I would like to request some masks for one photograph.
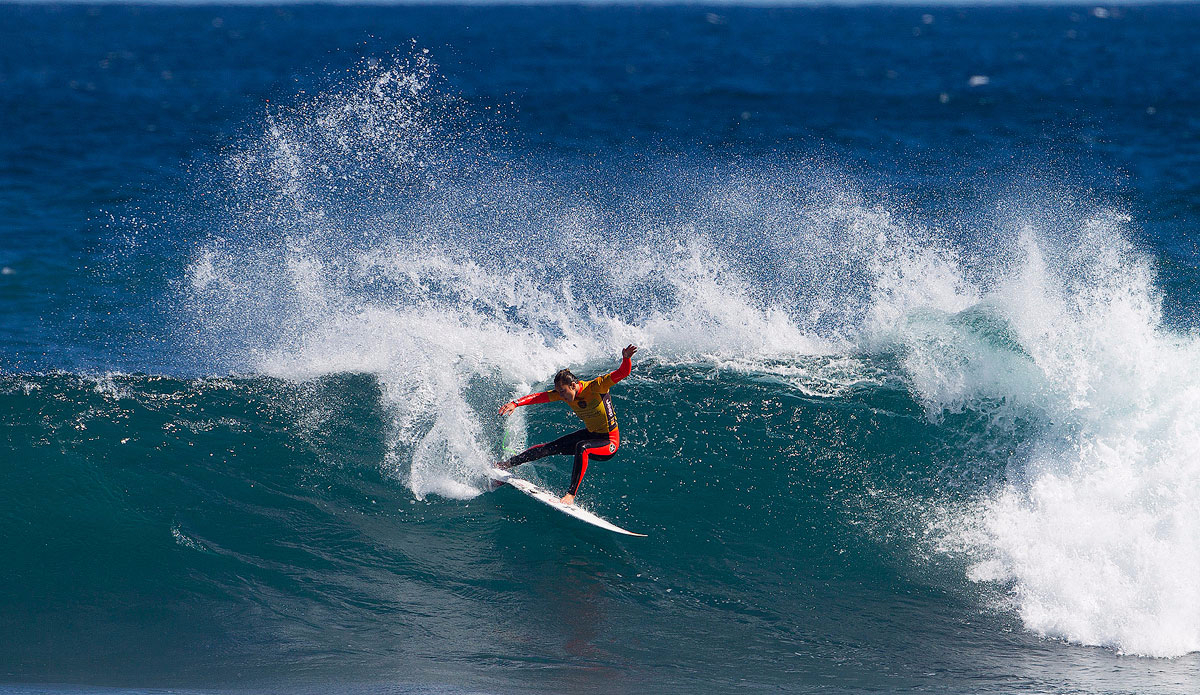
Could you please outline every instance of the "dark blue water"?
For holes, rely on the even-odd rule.
[[[1200,216],[1199,7],[1090,7],[178,7],[1,5],[0,30],[0,687],[9,692],[269,691],[274,692],[1012,692],[1191,693],[1200,685],[1200,499],[1196,224]],[[485,463],[575,427],[561,406],[534,406],[502,420],[495,409],[568,366],[585,377],[613,368],[629,342],[641,345],[632,376],[612,391],[623,435],[619,456],[589,468],[578,502],[649,538],[626,540],[589,529],[507,489],[483,495]],[[521,473],[557,491],[567,487],[570,461],[545,459]]]

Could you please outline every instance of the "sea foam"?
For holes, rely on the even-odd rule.
[[[1040,421],[1041,434],[1030,449],[1010,461],[1007,482],[947,526],[947,542],[971,553],[970,579],[1008,587],[1007,600],[1028,628],[1043,635],[1145,655],[1175,656],[1200,649],[1200,586],[1193,580],[1200,565],[1200,465],[1191,453],[1200,442],[1195,416],[1200,384],[1188,366],[1200,359],[1200,342],[1164,328],[1151,264],[1128,243],[1124,216],[1102,211],[1079,220],[1077,229],[1057,229],[1054,237],[1038,236],[1030,226],[1017,233],[1019,260],[982,299],[1004,329],[987,340],[955,330],[954,321],[945,322],[940,341],[909,342],[911,379],[932,411],[980,407],[1019,411]]]

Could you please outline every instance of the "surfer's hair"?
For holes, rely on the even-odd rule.
[[[578,383],[579,379],[568,369],[562,369],[555,374],[554,381],[555,387]]]

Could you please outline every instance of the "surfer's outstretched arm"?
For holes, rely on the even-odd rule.
[[[499,415],[507,415],[513,411],[516,407],[540,403],[550,402],[552,400],[557,400],[557,394],[553,392],[541,392],[527,395],[502,405],[499,410]]]
[[[631,372],[632,367],[631,360],[632,355],[638,350],[637,346],[631,344],[622,350],[622,362],[619,367],[608,375],[613,385],[628,376]]]

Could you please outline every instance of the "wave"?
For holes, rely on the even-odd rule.
[[[422,55],[391,65],[369,64],[324,94],[271,112],[262,132],[234,146],[206,193],[218,203],[203,239],[182,249],[190,263],[178,286],[188,349],[204,355],[210,372],[254,374],[235,384],[252,392],[263,383],[287,395],[325,381],[369,376],[367,389],[336,404],[371,413],[331,427],[320,401],[294,403],[296,435],[331,453],[364,436],[378,472],[408,489],[414,501],[474,499],[485,463],[548,432],[541,413],[500,421],[494,406],[537,387],[562,365],[587,373],[613,367],[619,347],[632,342],[645,348],[629,389],[640,395],[626,435],[631,455],[655,459],[650,476],[665,474],[678,456],[747,493],[755,474],[730,462],[733,441],[753,448],[755,466],[840,462],[826,482],[852,478],[851,508],[879,532],[911,534],[908,552],[956,566],[1038,634],[1135,654],[1174,656],[1200,649],[1200,591],[1192,580],[1200,563],[1200,466],[1193,463],[1196,337],[1164,325],[1153,260],[1131,241],[1135,233],[1124,213],[1057,192],[1017,196],[997,213],[941,222],[925,220],[891,193],[871,191],[827,162],[614,156],[614,162],[593,164],[516,154],[438,83],[433,65]],[[701,458],[653,421],[666,416],[702,422],[705,407],[721,414]],[[804,428],[787,418],[814,402],[837,405],[845,415],[826,431],[817,416]],[[728,374],[757,395],[722,404],[705,393],[713,377]],[[891,449],[877,437],[899,422],[905,432],[931,432],[928,449]],[[756,417],[772,426],[750,442],[738,430]],[[753,406],[781,393],[788,403],[766,414]],[[183,395],[225,381],[173,385]],[[728,523],[738,527],[765,520],[737,512]],[[220,419],[176,427],[234,428]],[[747,509],[771,505],[753,496]]]

